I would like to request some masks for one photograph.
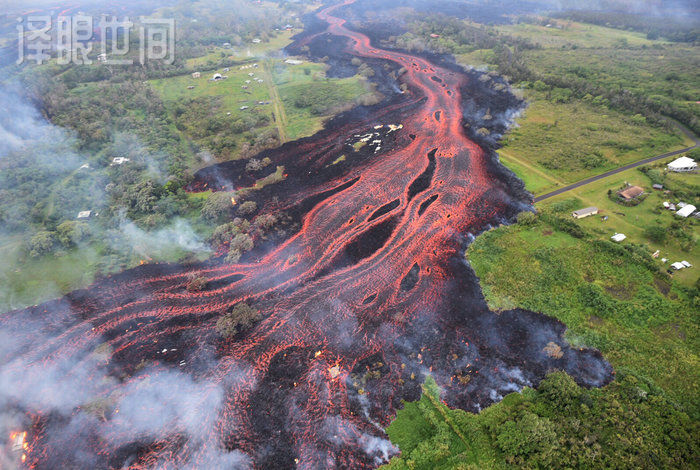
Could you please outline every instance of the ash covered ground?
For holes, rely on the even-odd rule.
[[[0,315],[0,401],[3,431],[27,430],[26,465],[36,468],[375,468],[397,453],[383,432],[403,400],[419,399],[420,385],[428,374],[441,386],[445,403],[474,412],[525,386],[536,386],[549,370],[563,369],[587,387],[608,383],[613,370],[596,350],[570,348],[563,338],[564,324],[524,309],[493,313],[486,305],[476,277],[461,255],[472,237],[531,208],[531,198],[514,175],[497,163],[496,144],[522,106],[500,77],[464,70],[442,57],[421,57],[374,47],[375,39],[344,24],[357,7],[350,2],[325,8],[307,20],[309,28],[289,49],[299,54],[306,45],[311,57],[328,57],[332,75],[354,73],[350,60],[356,56],[376,70],[374,80],[387,99],[374,107],[360,107],[337,116],[318,134],[264,153],[277,165],[285,165],[287,179],[256,192],[254,198],[264,212],[285,211],[291,218],[289,237],[261,245],[233,266],[219,258],[197,265],[149,265],[123,272],[50,303]],[[260,310],[263,319],[249,330],[224,340],[214,329],[218,317],[242,301]],[[236,189],[244,170],[237,161],[200,170],[190,189]],[[202,292],[187,292],[186,285],[192,272],[208,280]],[[352,145],[363,138],[369,143],[356,152]]]

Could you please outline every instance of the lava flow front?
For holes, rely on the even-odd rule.
[[[352,1],[323,9],[316,17],[321,26],[296,41],[311,51],[333,44],[331,61],[348,63],[354,55],[382,70],[394,70],[406,89],[377,106],[345,113],[315,136],[265,154],[289,173],[284,182],[260,190],[263,211],[284,210],[298,220],[298,230],[276,246],[266,246],[234,266],[219,259],[197,266],[148,264],[106,279],[62,299],[0,317],[0,403],[3,421],[27,432],[20,456],[32,468],[374,468],[397,453],[383,432],[403,399],[419,399],[420,385],[429,374],[439,383],[445,403],[475,412],[514,390],[538,383],[550,369],[564,369],[584,385],[600,386],[610,379],[611,368],[596,351],[570,348],[563,339],[563,324],[524,309],[495,313],[487,308],[475,277],[461,255],[469,237],[512,217],[531,203],[517,180],[501,166],[487,142],[479,140],[465,113],[481,102],[491,116],[480,127],[501,126],[514,100],[506,88],[489,86],[497,77],[476,80],[478,74],[404,53],[374,48],[367,36],[348,28],[340,15]],[[223,339],[213,327],[222,314],[243,301],[260,310],[263,319],[248,331]],[[225,164],[202,171],[194,184],[214,188],[230,185],[232,167]],[[332,165],[355,138],[373,139],[377,139],[340,165]],[[193,273],[207,280],[205,289],[190,293],[185,287]]]

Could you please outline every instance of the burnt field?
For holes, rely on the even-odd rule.
[[[322,9],[308,33],[298,38],[292,48],[307,46],[312,57],[328,56],[335,73],[342,74],[352,57],[359,57],[376,70],[375,79],[388,99],[374,107],[354,109],[335,118],[319,134],[265,153],[277,165],[285,165],[286,180],[254,192],[262,212],[285,210],[298,227],[287,239],[252,251],[235,266],[216,259],[200,265],[146,265],[103,280],[48,304],[0,315],[0,403],[6,432],[26,431],[25,465],[37,468],[375,468],[398,452],[382,432],[403,400],[417,400],[426,375],[431,375],[442,388],[445,403],[474,412],[527,385],[536,385],[549,370],[563,369],[587,387],[608,383],[613,370],[597,351],[569,347],[563,337],[564,325],[536,313],[520,310],[492,313],[485,303],[476,278],[461,254],[471,237],[528,209],[532,201],[520,182],[499,164],[493,148],[521,104],[497,78],[464,71],[449,63],[376,48],[367,36],[347,28],[342,16],[349,3]],[[233,161],[200,171],[190,189],[235,189],[244,183],[241,164]],[[263,318],[248,331],[223,339],[214,328],[219,317],[241,301],[259,310]],[[185,288],[192,272],[208,281],[202,291],[190,292]],[[369,134],[371,144],[355,151],[351,145]]]

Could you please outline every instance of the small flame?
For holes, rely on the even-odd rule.
[[[236,205],[237,204],[236,201],[234,197],[231,197],[231,201],[232,205]]]
[[[319,357],[322,353],[322,351],[318,351],[316,352],[314,357]]]

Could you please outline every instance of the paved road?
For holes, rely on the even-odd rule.
[[[591,177],[534,198],[535,203],[561,194],[607,177],[627,170],[633,168],[670,157],[676,155],[687,152],[696,148],[700,147],[700,139],[689,130],[680,124],[676,124],[682,132],[692,139],[696,143],[693,146],[686,148],[641,160],[609,171],[602,174]]]

